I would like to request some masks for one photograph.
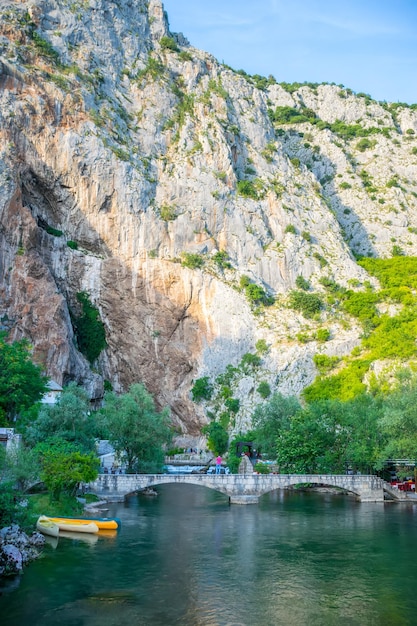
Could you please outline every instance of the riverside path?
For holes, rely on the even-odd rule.
[[[371,475],[359,475],[289,474],[250,475],[236,474],[221,475],[183,474],[100,474],[95,481],[85,486],[87,490],[108,501],[122,501],[127,496],[147,488],[165,484],[175,484],[196,485],[220,492],[228,496],[231,503],[238,504],[246,504],[257,503],[260,496],[274,490],[287,488],[301,484],[308,484],[339,488],[347,492],[355,495],[357,499],[363,502],[379,502],[384,500],[384,494],[391,498],[399,500],[403,499],[403,494],[392,489],[390,485],[377,476]]]

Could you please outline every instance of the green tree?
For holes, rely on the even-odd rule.
[[[40,444],[35,448],[39,455],[41,470],[40,476],[48,491],[51,501],[59,501],[63,493],[74,496],[81,483],[87,483],[93,481],[97,476],[100,461],[94,453],[83,453],[72,444],[58,439],[54,441],[50,440],[46,443]]]
[[[335,431],[330,422],[323,414],[319,420],[318,415],[308,411],[303,411],[293,416],[288,428],[280,430],[277,440],[277,459],[281,472],[288,473],[312,473],[319,472],[326,473],[332,471],[334,466],[332,456],[333,449],[335,444]]]
[[[225,453],[228,447],[228,434],[224,427],[220,423],[216,422],[213,422],[202,428],[202,432],[208,436],[207,444],[208,448],[214,455],[221,455]]]
[[[6,474],[8,478],[17,488],[19,492],[24,493],[32,486],[39,481],[40,473],[40,468],[38,455],[35,450],[20,445],[8,453],[6,459]]]
[[[133,384],[130,388],[128,393],[120,395],[110,392],[105,394],[104,405],[100,412],[100,421],[104,430],[119,456],[126,459],[128,473],[138,472],[143,473],[161,470],[164,458],[163,446],[169,443],[172,434],[169,423],[169,409],[165,408],[160,412],[156,412],[154,400],[143,384]]]
[[[0,331],[0,425],[10,424],[15,418],[23,413],[39,401],[46,391],[47,378],[43,373],[41,367],[33,363],[31,359],[31,352],[29,343],[24,339],[7,344],[7,333]]]
[[[401,378],[394,392],[384,398],[383,406],[383,410],[379,420],[378,425],[382,432],[385,442],[380,454],[381,460],[388,458],[398,458],[409,459],[413,461],[417,461],[417,377],[408,372],[400,374]]]
[[[24,438],[28,444],[34,446],[39,442],[44,441],[50,438],[60,439],[74,444],[82,451],[88,452],[95,449],[95,438],[97,427],[95,416],[91,411],[88,396],[84,389],[71,382],[63,391],[55,405],[44,405],[41,409],[37,418],[25,431]]]
[[[283,430],[288,428],[290,419],[301,410],[301,406],[297,398],[292,396],[285,397],[279,393],[275,393],[268,402],[262,404],[257,406],[253,415],[253,423],[256,439],[262,450],[262,454],[275,458],[277,451],[277,441],[279,433]]]
[[[349,401],[345,402],[335,401],[331,403],[334,411],[337,415],[343,433],[345,450],[345,462],[366,474],[379,468],[383,449],[386,444],[386,436],[379,424],[382,415],[384,402],[381,396],[376,397],[370,394],[362,394]]]

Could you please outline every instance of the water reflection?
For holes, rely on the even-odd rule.
[[[108,626],[139,625],[224,626],[325,625],[380,625],[414,624],[417,605],[413,588],[417,577],[416,553],[416,509],[413,505],[361,504],[349,498],[324,494],[276,492],[263,497],[258,505],[245,506],[229,505],[226,497],[197,486],[167,485],[159,487],[159,498],[130,497],[124,505],[115,505],[107,514],[122,518],[122,530],[113,537],[99,537],[93,546],[79,541],[65,540],[26,570],[19,589],[0,598],[2,626],[27,624]]]

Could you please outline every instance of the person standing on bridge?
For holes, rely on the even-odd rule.
[[[220,474],[221,473],[222,457],[219,455],[216,459],[216,474]]]

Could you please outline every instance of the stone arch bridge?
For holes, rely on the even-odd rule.
[[[218,475],[184,474],[102,474],[93,482],[86,486],[88,490],[109,501],[122,501],[127,496],[147,488],[165,484],[188,484],[200,486],[215,490],[228,496],[231,503],[240,504],[257,503],[260,496],[277,489],[283,489],[300,484],[312,484],[339,488],[355,495],[357,499],[363,502],[382,502],[385,494],[394,499],[402,499],[403,493],[392,490],[389,484],[378,477],[373,475],[325,475],[313,474],[295,475],[275,474],[263,475],[251,474],[247,475],[241,474]]]

